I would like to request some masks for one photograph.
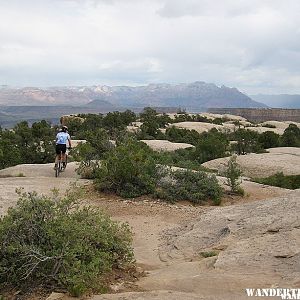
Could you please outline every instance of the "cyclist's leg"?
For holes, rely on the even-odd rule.
[[[54,168],[56,169],[58,166],[59,162],[61,162],[62,156],[62,154],[61,145],[56,145],[56,151],[55,164]]]
[[[66,158],[67,160],[66,155],[66,146],[65,144],[62,150],[62,165],[64,169],[66,166]]]
[[[60,154],[59,150],[59,146],[57,144],[56,147],[56,151],[55,162],[54,169],[56,169],[58,165],[59,155],[60,155],[59,152]]]
[[[59,160],[59,167],[60,169],[64,166],[62,164],[63,162],[63,153],[64,152],[60,151]]]

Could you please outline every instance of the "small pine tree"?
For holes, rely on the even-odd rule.
[[[241,180],[242,172],[238,163],[237,162],[237,157],[238,156],[235,155],[231,156],[226,166],[226,168],[224,174],[224,175],[227,179],[227,184],[231,189],[231,191],[232,193],[244,195],[244,190],[241,188],[240,183],[241,185]]]

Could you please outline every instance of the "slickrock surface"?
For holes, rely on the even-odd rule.
[[[65,171],[56,179],[53,168],[53,164],[25,164],[12,167],[6,169],[0,170],[0,216],[7,211],[8,207],[15,205],[17,203],[18,197],[16,193],[16,188],[24,188],[25,193],[34,191],[46,195],[50,195],[52,189],[56,188],[63,194],[70,186],[72,184],[76,182],[79,184],[86,184],[87,181],[79,178],[75,171],[76,163],[69,163]],[[15,177],[21,175],[26,177]]]
[[[171,152],[180,149],[193,148],[194,146],[190,144],[186,143],[176,143],[165,140],[140,140],[145,143],[151,148],[156,151],[167,151]]]
[[[243,172],[244,176],[251,177],[266,177],[274,174],[278,172],[282,172],[286,175],[296,175],[300,174],[300,148],[286,147],[280,147],[282,148],[266,149],[270,153],[254,154],[250,154],[238,156],[237,159],[238,164],[240,165]],[[212,169],[217,170],[221,170],[228,161],[229,157],[225,158],[221,158],[209,161],[203,164],[203,166]]]

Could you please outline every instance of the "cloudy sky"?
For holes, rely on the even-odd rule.
[[[248,94],[263,93],[300,93],[300,0],[126,0],[0,0],[0,85],[25,86],[91,85],[96,84],[121,85],[138,85],[152,83],[170,83],[191,82],[197,80],[235,87]]]

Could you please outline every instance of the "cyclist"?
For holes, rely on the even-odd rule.
[[[62,156],[61,159],[63,163],[63,168],[65,168],[66,164],[66,157],[67,141],[69,144],[69,149],[71,149],[71,140],[70,135],[69,135],[67,126],[62,126],[61,130],[57,133],[56,138],[56,153],[55,164],[54,169],[56,169],[58,164],[59,157],[60,155]]]

